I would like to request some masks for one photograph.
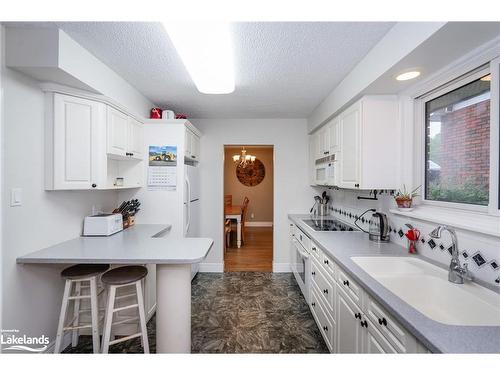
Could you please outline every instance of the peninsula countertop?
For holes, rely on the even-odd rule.
[[[192,264],[201,262],[207,255],[213,244],[213,240],[209,238],[178,238],[169,236],[171,226],[166,224],[137,224],[132,227],[107,237],[78,237],[17,258],[18,264],[49,263],[53,264],[90,263],[133,264]]]
[[[410,332],[432,352],[445,353],[500,353],[500,326],[470,326],[448,325],[440,323],[429,318],[405,302],[369,275],[350,258],[356,256],[410,256],[404,248],[394,243],[377,244],[368,240],[368,236],[361,232],[315,232],[301,220],[309,218],[309,215],[295,215],[291,214],[287,216],[303,231],[345,271],[357,282],[390,313]],[[439,265],[426,258],[412,254],[434,264]]]

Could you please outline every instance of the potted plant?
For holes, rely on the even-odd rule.
[[[404,210],[411,209],[412,207],[413,198],[417,197],[419,195],[417,192],[420,187],[420,186],[417,187],[410,192],[407,191],[405,185],[403,185],[403,190],[401,190],[401,189],[396,192],[394,197],[398,207],[398,209],[402,209]]]

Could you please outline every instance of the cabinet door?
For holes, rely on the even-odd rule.
[[[139,122],[134,119],[129,117],[128,133],[127,140],[128,145],[127,147],[127,151],[130,155],[129,156],[136,159],[142,159],[144,151],[143,130],[143,124]]]
[[[319,132],[319,140],[320,144],[319,155],[320,158],[328,156],[330,154],[329,145],[329,126],[324,126]]]
[[[310,185],[314,185],[316,184],[315,175],[316,173],[315,169],[316,151],[316,138],[314,135],[310,135],[309,138],[309,162],[308,166],[309,170],[309,181]]]
[[[367,327],[363,328],[364,334],[364,344],[363,353],[372,354],[381,354],[392,353],[390,354],[398,353],[396,349],[389,343],[371,322],[368,322]]]
[[[340,147],[339,142],[338,129],[339,131],[339,118],[337,117],[330,122],[329,127],[328,136],[329,154],[331,155],[336,153],[339,152]]]
[[[99,176],[100,163],[99,152],[99,142],[103,142],[100,131],[104,125],[103,120],[103,105],[89,100],[54,93],[53,144],[53,189],[89,189],[97,187]]]
[[[199,146],[200,140],[198,136],[194,134],[191,134],[191,154],[190,152],[191,156],[190,157],[194,160],[199,160]]]
[[[127,115],[109,106],[107,108],[107,154],[125,157],[127,153],[129,133],[129,119]]]
[[[321,158],[324,156],[323,153],[323,147],[321,135],[322,135],[321,132],[316,132],[316,133],[312,135],[312,136],[314,140],[314,148],[315,150],[314,155],[314,159],[316,160]]]
[[[190,158],[191,156],[191,152],[192,140],[191,142],[192,135],[191,131],[187,129],[185,129],[185,149],[184,156]]]
[[[340,187],[349,188],[359,188],[360,164],[360,125],[360,105],[358,104],[346,110],[347,111],[341,115],[340,122],[340,137],[341,141],[340,147],[342,151],[342,156],[340,160]]]
[[[362,352],[362,336],[363,332],[361,331],[360,320],[355,317],[355,314],[361,314],[361,312],[349,298],[342,291],[338,290],[337,299],[337,339],[336,341],[338,353],[358,353]]]

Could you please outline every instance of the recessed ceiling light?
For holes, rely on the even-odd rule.
[[[201,93],[212,94],[227,94],[233,92],[235,88],[233,53],[231,38],[230,23],[221,22],[197,21],[193,23],[180,22],[175,20],[162,23],[197,88]]]
[[[396,80],[400,81],[404,81],[413,79],[417,77],[421,74],[419,71],[407,71],[409,72],[402,73],[397,76],[396,75]]]

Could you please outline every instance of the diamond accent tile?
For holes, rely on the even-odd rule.
[[[425,243],[426,242],[425,237],[423,237],[420,239],[421,243]]]
[[[500,276],[495,279],[495,283],[500,284]]]
[[[433,249],[436,247],[436,244],[434,240],[432,239],[431,239],[427,242],[430,248]]]
[[[443,250],[445,249],[444,245],[441,243],[439,246],[440,249]]]
[[[467,259],[469,256],[467,252],[465,250],[464,252],[463,250],[462,255],[464,258],[465,259]]]
[[[447,249],[448,252],[451,256],[453,253],[453,246],[449,246]]]
[[[483,257],[480,252],[478,252],[472,256],[472,258],[478,267],[482,267],[486,262],[486,261]]]
[[[495,270],[499,268],[499,266],[496,260],[493,260],[489,262],[490,266]]]
[[[398,235],[402,238],[404,234],[404,233],[401,228],[400,230],[399,228]]]

